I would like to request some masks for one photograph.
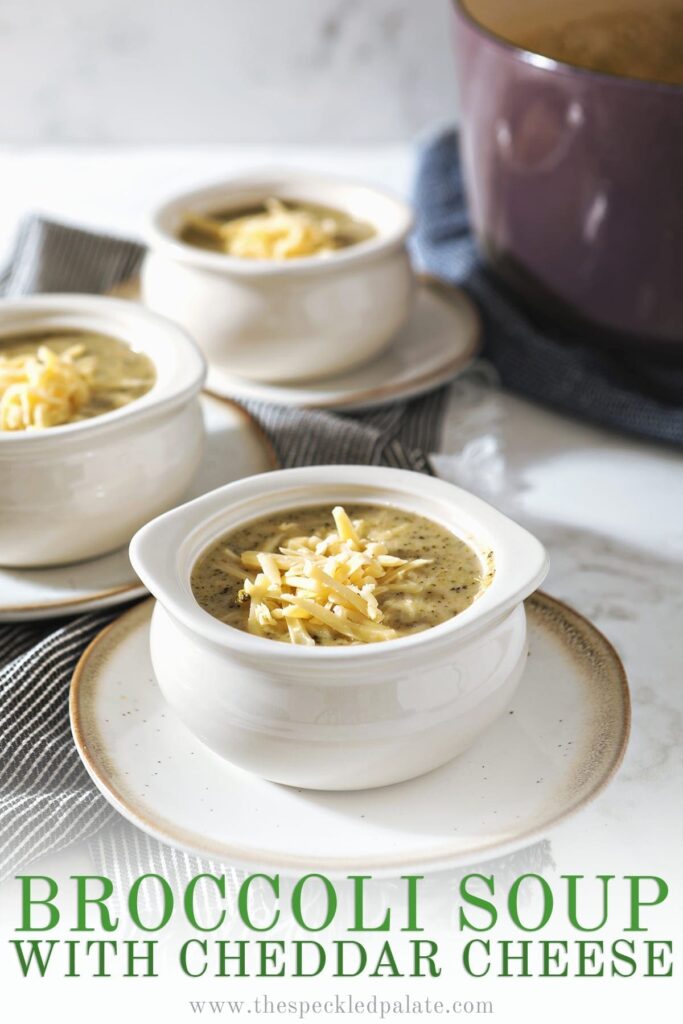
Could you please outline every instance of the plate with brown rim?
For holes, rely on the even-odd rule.
[[[360,411],[419,396],[455,378],[473,362],[481,348],[481,325],[478,312],[473,302],[463,290],[423,276],[419,281],[414,309],[408,321],[395,337],[387,349],[369,363],[337,376],[297,383],[271,384],[248,380],[209,366],[207,389],[215,394],[303,408],[335,409],[341,411]]]
[[[307,791],[271,783],[234,767],[202,745],[166,705],[153,676],[148,645],[152,599],[127,611],[101,633],[81,657],[72,681],[70,704],[73,735],[86,769],[107,800],[130,822],[163,842],[239,866],[295,873],[310,869],[339,875],[360,868],[387,875],[449,868],[497,857],[529,845],[597,796],[618,770],[626,747],[630,725],[630,700],[624,669],[613,647],[591,623],[557,600],[539,592],[526,601],[531,649],[524,675],[509,709],[470,749],[446,765],[417,779],[380,789],[348,792]]]
[[[75,564],[37,569],[18,569],[0,568],[0,622],[29,621],[85,612],[122,603],[144,594],[145,590],[130,565],[126,547],[104,556]],[[187,496],[192,498],[233,480],[277,467],[275,455],[265,435],[245,411],[232,402],[209,395],[202,395],[201,399],[207,436],[203,460]]]

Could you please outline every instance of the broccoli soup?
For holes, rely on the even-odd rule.
[[[180,235],[182,240],[194,246],[250,260],[287,260],[313,256],[326,257],[339,250],[366,240],[375,234],[373,227],[339,210],[307,203],[285,201],[275,198],[270,198],[254,208],[202,214],[187,213]]]
[[[484,564],[474,548],[439,524],[399,508],[356,504],[343,508],[311,507],[284,512],[254,521],[219,539],[200,556],[193,569],[191,583],[195,599],[207,612],[229,625],[269,639],[304,645],[345,645],[388,640],[419,632],[454,617],[473,603],[493,577],[493,554],[487,554]]]
[[[19,431],[52,428],[101,415],[132,402],[150,390],[156,379],[155,366],[145,354],[135,351],[122,341],[109,336],[83,331],[53,331],[0,338],[0,431]]]

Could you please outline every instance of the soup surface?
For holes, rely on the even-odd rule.
[[[391,506],[351,505],[345,509],[321,507],[296,509],[254,521],[219,539],[200,556],[193,569],[190,583],[197,602],[211,615],[232,626],[270,639],[306,645],[344,645],[388,640],[421,631],[450,619],[472,604],[493,577],[493,555],[489,553],[485,568],[475,550],[448,530],[426,518]]]
[[[581,67],[623,76],[683,85],[683,9],[679,7],[651,11],[636,6],[613,11],[595,12],[554,24],[529,35],[525,41],[529,47],[558,60]]]
[[[81,331],[57,331],[0,338],[0,429],[7,431],[46,429],[101,415],[132,402],[150,390],[156,379],[154,364],[145,354],[135,351],[122,341],[109,336]]]
[[[262,204],[248,209],[223,211],[206,214],[188,214],[180,233],[181,239],[188,244],[242,258],[257,260],[287,260],[311,256],[325,257],[340,249],[362,242],[376,234],[371,224],[356,220],[344,212],[313,204],[269,198]]]
[[[494,34],[517,46],[575,66],[625,77],[683,85],[683,6],[680,0],[652,0],[639,4],[631,0],[571,0],[556,3],[540,0],[458,0],[475,20]]]

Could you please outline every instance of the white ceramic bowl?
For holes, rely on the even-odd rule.
[[[129,552],[136,571],[157,600],[151,627],[151,654],[156,677],[167,700],[194,734],[220,755],[239,766],[274,781],[316,789],[341,790],[375,787],[414,777],[440,765],[465,749],[507,707],[521,675],[527,651],[523,600],[539,585],[547,570],[546,552],[535,538],[476,497],[445,482],[401,470],[362,466],[315,466],[250,477],[210,493],[147,524],[134,538]],[[301,648],[254,636],[217,621],[197,604],[190,589],[190,572],[199,554],[222,534],[256,518],[305,505],[365,502],[398,506],[431,518],[467,540],[482,555],[494,551],[495,578],[475,603],[455,618],[423,632],[392,641],[345,647]]]
[[[63,564],[98,556],[125,544],[142,524],[181,500],[201,457],[203,428],[198,398],[205,376],[205,363],[195,344],[180,327],[129,302],[85,295],[47,295],[18,300],[0,300],[0,336],[73,328],[99,332],[116,337],[148,355],[156,367],[157,379],[150,392],[120,409],[89,419],[40,431],[0,432],[0,566],[29,567]]]
[[[211,368],[262,381],[283,382],[320,378],[349,370],[370,360],[386,347],[408,316],[413,300],[414,280],[404,242],[412,224],[412,212],[403,202],[379,190],[353,182],[293,172],[254,174],[176,197],[155,210],[146,235],[150,250],[142,269],[142,300],[151,308],[187,327],[206,355]],[[188,211],[201,213],[250,207],[272,195],[316,203],[340,209],[374,225],[376,236],[326,257],[309,257],[283,261],[255,261],[204,250],[181,242],[177,236]]]

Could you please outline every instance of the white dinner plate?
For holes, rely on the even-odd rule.
[[[419,284],[415,307],[408,322],[385,352],[368,364],[336,377],[285,385],[259,383],[209,367],[207,389],[220,396],[242,399],[254,399],[279,405],[314,408],[331,408],[348,411],[371,408],[422,394],[452,379],[470,365],[480,349],[481,324],[475,305],[462,290],[425,278]]]
[[[75,672],[71,690],[71,720],[75,741],[89,774],[110,803],[134,824],[164,842],[237,865],[295,872],[313,870],[337,874],[361,869],[386,874],[440,869],[483,860],[526,846],[595,796],[616,771],[626,747],[630,720],[628,687],[619,657],[601,633],[572,609],[539,592],[527,602],[530,631],[530,654],[524,676],[510,709],[467,753],[421,778],[381,789],[330,793],[291,788],[268,782],[232,766],[198,742],[167,706],[154,679],[147,647],[152,599],[122,614],[85,652]]]
[[[146,592],[129,563],[127,546],[107,555],[76,564],[38,569],[14,569],[0,568],[0,622],[34,620],[98,609],[127,601]],[[266,439],[254,421],[239,407],[228,401],[208,395],[202,395],[201,399],[207,434],[207,442],[202,463],[187,495],[187,500],[239,478],[276,467],[275,456]]]

